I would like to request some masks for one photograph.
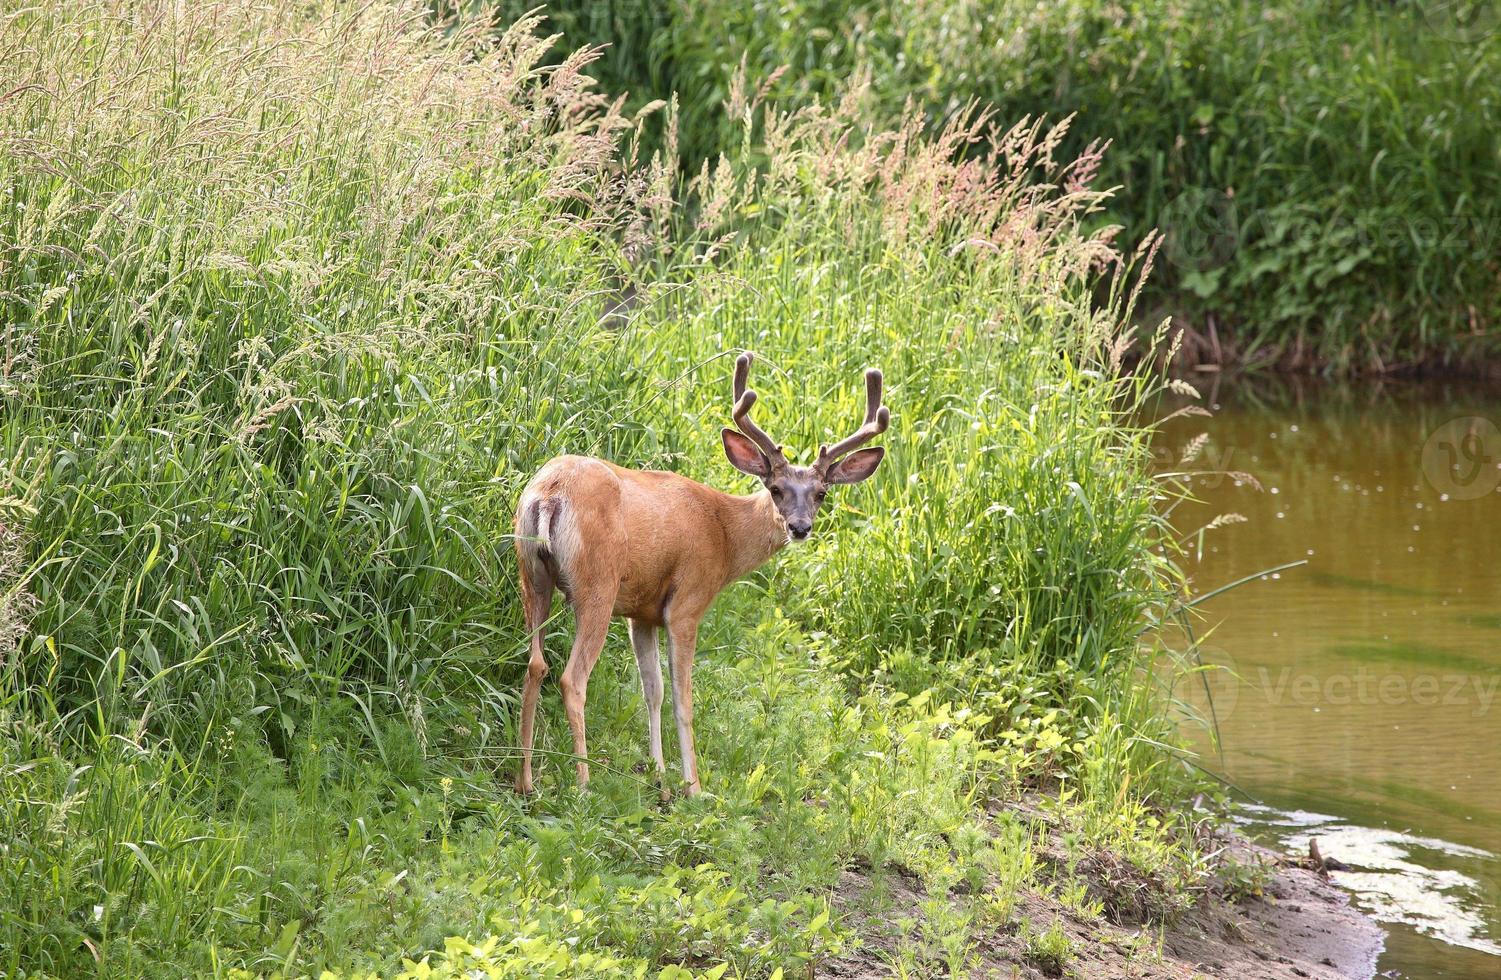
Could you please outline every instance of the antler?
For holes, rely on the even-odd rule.
[[[748,390],[746,385],[753,356],[749,351],[740,355],[736,361],[733,383],[734,406],[732,412],[732,418],[737,428],[753,441],[770,462],[774,469],[787,465],[787,461],[780,447],[749,418],[749,411],[756,401],[758,395],[752,390]]]
[[[883,377],[879,369],[871,368],[865,372],[867,399],[867,407],[864,422],[855,433],[837,443],[833,447],[821,446],[815,468],[825,471],[841,458],[885,431],[889,425],[890,411],[881,404],[882,398]]]

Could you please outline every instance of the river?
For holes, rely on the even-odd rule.
[[[1310,840],[1352,869],[1335,875],[1390,933],[1379,969],[1410,979],[1501,978],[1501,397],[1479,386],[1365,382],[1337,386],[1294,380],[1255,382],[1198,379],[1214,418],[1181,416],[1163,423],[1158,444],[1160,468],[1205,470],[1189,484],[1195,498],[1174,508],[1171,522],[1188,537],[1185,566],[1197,595],[1251,575],[1252,580],[1201,603],[1195,623],[1205,661],[1228,667],[1185,679],[1177,692],[1194,713],[1217,716],[1219,746],[1190,721],[1186,723],[1205,764],[1251,799],[1236,811],[1254,836],[1304,854]],[[1192,463],[1182,466],[1183,449],[1207,433]],[[1297,561],[1307,563],[1265,575],[1255,573]],[[1195,534],[1219,516],[1221,526]]]

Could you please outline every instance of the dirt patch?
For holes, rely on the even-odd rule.
[[[1008,978],[1072,977],[1081,980],[1158,980],[1203,977],[1231,980],[1372,979],[1384,937],[1377,924],[1352,908],[1345,893],[1315,871],[1238,838],[1227,842],[1228,852],[1242,865],[1260,860],[1267,872],[1259,895],[1233,900],[1222,890],[1205,893],[1170,925],[1128,924],[1115,915],[1087,918],[1048,894],[1022,890],[1006,920],[987,924],[964,895],[931,896],[916,877],[898,868],[848,870],[842,877],[834,899],[860,940],[841,957],[818,965],[817,977],[869,980],[891,977],[901,962],[918,975],[963,975]],[[963,943],[946,942],[924,933],[925,924],[948,913],[956,921],[970,922]],[[1061,961],[1047,957],[1049,931],[1066,936],[1068,953]]]
[[[1164,951],[1183,964],[1202,964],[1200,971],[1210,976],[1266,980],[1300,977],[1369,979],[1375,975],[1377,959],[1384,945],[1384,934],[1376,923],[1351,906],[1348,894],[1316,872],[1241,839],[1233,844],[1244,860],[1258,855],[1275,869],[1263,896],[1231,903],[1209,896],[1168,937]]]

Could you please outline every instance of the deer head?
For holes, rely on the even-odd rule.
[[[882,374],[874,367],[866,371],[867,408],[864,422],[856,432],[832,446],[821,446],[816,461],[808,467],[793,465],[785,457],[780,446],[750,419],[749,413],[758,396],[746,387],[752,356],[748,351],[737,358],[734,375],[732,419],[739,431],[724,427],[722,437],[727,459],[739,470],[760,479],[767,489],[792,541],[804,541],[810,536],[814,519],[831,485],[859,483],[872,475],[885,455],[882,446],[854,451],[887,429],[891,414],[882,404]]]

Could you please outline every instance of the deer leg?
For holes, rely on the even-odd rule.
[[[542,636],[543,628],[550,611],[553,588],[552,581],[534,582],[523,570],[522,585],[525,621],[529,636],[530,656],[523,691],[520,731],[521,753],[521,766],[515,785],[517,792],[529,795],[533,790],[532,761],[535,717],[540,688],[548,672],[548,668],[544,655]]]
[[[681,621],[670,623],[668,627],[670,647],[669,656],[669,668],[673,689],[673,711],[678,733],[687,796],[697,795],[701,789],[697,768],[693,729],[692,674],[698,625],[698,617],[685,617]]]
[[[565,712],[572,732],[578,784],[581,789],[587,785],[590,777],[588,764],[584,710],[589,676],[602,651],[612,611],[613,597],[607,596],[602,598],[594,597],[587,601],[581,599],[575,602],[576,632],[572,650],[560,681]]]
[[[657,627],[634,618],[630,623],[630,635],[638,667],[647,714],[649,749],[655,768],[662,799],[667,800],[670,796],[665,777],[665,763],[661,738],[661,711],[664,697]]]

